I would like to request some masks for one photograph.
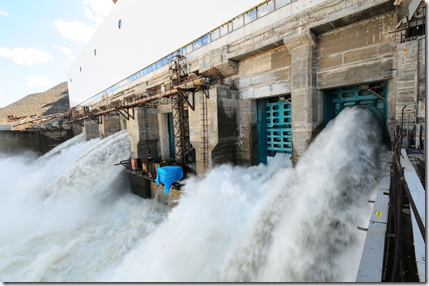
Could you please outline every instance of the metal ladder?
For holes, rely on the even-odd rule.
[[[202,96],[200,112],[200,121],[202,128],[202,133],[201,140],[202,146],[201,153],[204,165],[204,171],[206,171],[208,166],[208,155],[209,151],[208,136],[208,128],[207,107],[207,100],[208,100],[206,96]]]

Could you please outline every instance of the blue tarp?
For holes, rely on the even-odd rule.
[[[164,192],[167,193],[169,192],[171,184],[179,180],[183,177],[183,172],[182,167],[178,166],[164,166],[166,167],[161,167],[157,169],[157,177],[156,177],[155,181],[159,186],[159,182],[160,183],[164,184]]]

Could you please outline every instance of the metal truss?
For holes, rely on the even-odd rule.
[[[121,115],[127,120],[131,119],[129,118],[134,119],[135,117],[135,115],[134,108],[127,108],[119,107],[115,107],[115,108],[119,113]],[[132,109],[132,111],[131,113],[129,109]]]

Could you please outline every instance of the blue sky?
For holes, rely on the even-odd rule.
[[[113,5],[113,0],[0,0],[0,107],[3,107],[29,94],[44,91],[58,84],[67,80],[66,75],[68,70],[104,18],[110,11]]]

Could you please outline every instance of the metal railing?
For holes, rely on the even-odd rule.
[[[389,188],[390,219],[393,219],[393,225],[390,231],[394,233],[394,240],[393,263],[391,266],[391,273],[390,282],[402,281],[401,282],[406,281],[403,251],[403,238],[404,232],[403,228],[404,222],[403,210],[406,203],[408,202],[416,221],[424,242],[425,240],[425,228],[414,201],[412,197],[404,175],[404,169],[401,165],[401,152],[404,136],[409,136],[408,132],[404,134],[404,110],[406,106],[402,110],[402,117],[401,124],[397,126],[393,136],[392,147],[392,158],[393,160],[390,172],[391,172],[390,189]]]

